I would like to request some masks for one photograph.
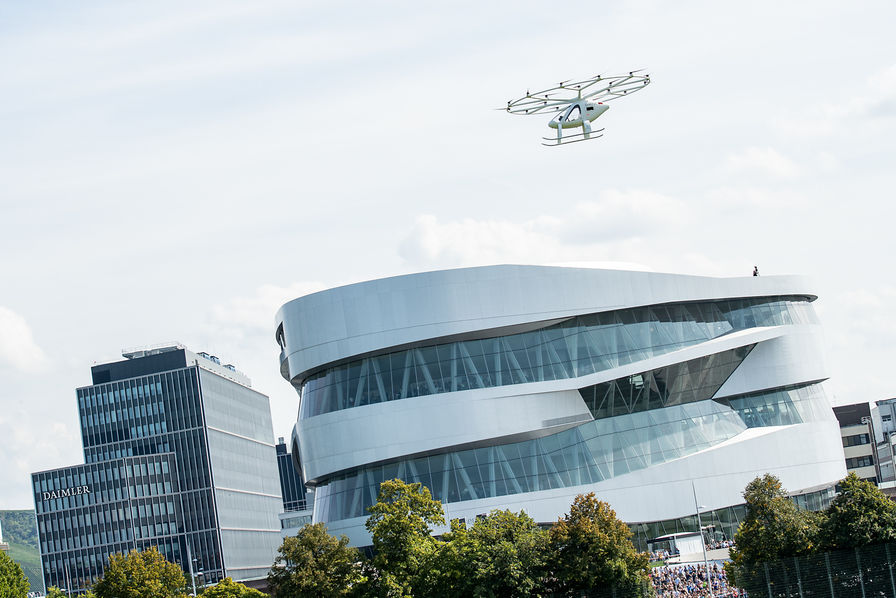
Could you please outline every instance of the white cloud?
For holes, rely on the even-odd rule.
[[[0,368],[7,366],[20,371],[31,372],[39,370],[46,363],[46,357],[43,351],[36,343],[33,337],[32,332],[24,317],[5,307],[0,306]]]
[[[891,353],[892,339],[896,334],[896,287],[886,286],[852,290],[824,297],[818,311],[825,329],[831,353],[835,358],[832,363],[832,384],[837,391],[836,404],[846,404],[869,400],[874,401],[894,396],[891,379],[888,372],[887,357]]]
[[[777,189],[757,187],[741,186],[733,187],[728,186],[707,190],[706,197],[712,205],[720,206],[729,211],[748,209],[759,209],[766,210],[772,208],[780,212],[786,208],[802,208],[809,203],[807,197],[801,193],[785,189]]]
[[[681,201],[656,193],[642,190],[610,190],[601,194],[600,200],[580,202],[564,213],[540,215],[525,221],[464,219],[456,221],[443,222],[433,215],[421,215],[399,247],[399,255],[410,264],[432,266],[454,266],[523,261],[539,263],[563,261],[594,260],[594,255],[582,250],[619,242],[636,244],[641,238],[674,229],[680,224],[685,211]],[[616,260],[613,256],[601,255],[600,260]]]
[[[681,201],[655,192],[643,190],[608,190],[600,194],[599,200],[577,203],[571,211],[564,214],[540,217],[533,224],[550,233],[562,243],[571,244],[593,244],[647,236],[675,227],[681,223],[685,213],[685,206]]]
[[[896,333],[896,287],[884,287],[882,288],[856,289],[835,295],[831,298],[840,308],[835,312],[842,320],[836,328],[842,331],[842,339],[846,346],[860,347],[864,350],[888,350]]]
[[[80,460],[80,455],[71,449],[79,445],[80,435],[76,428],[57,420],[52,420],[50,415],[22,407],[11,408],[5,407],[0,418],[0,438],[4,438],[4,493],[2,497],[3,508],[34,508],[30,489],[30,472],[70,465]]]
[[[529,261],[538,255],[547,255],[556,259],[556,243],[554,239],[535,229],[532,222],[520,223],[505,221],[486,221],[469,218],[452,222],[440,222],[434,215],[423,215],[418,218],[411,232],[401,243],[398,253],[407,261],[413,264],[442,265],[469,265],[522,260]]]
[[[870,122],[878,119],[896,116],[896,65],[890,65],[873,73],[867,78],[864,86],[859,85],[835,87],[817,103],[801,106],[799,113],[789,115],[777,123],[784,134],[790,137],[794,136],[809,137],[831,136],[839,133],[854,136],[864,120],[866,125],[873,128],[880,126],[880,122]],[[842,89],[849,90],[849,94],[843,93]]]
[[[731,172],[751,174],[767,175],[779,178],[794,178],[800,175],[801,169],[794,161],[770,147],[761,148],[757,147],[749,147],[739,153],[727,156],[726,168]]]
[[[880,70],[869,77],[867,84],[867,91],[860,96],[851,99],[847,106],[846,113],[875,118],[896,116],[896,65],[892,65],[884,69]]]
[[[323,290],[327,286],[320,282],[301,281],[293,283],[288,286],[283,287],[271,284],[264,284],[256,289],[254,295],[232,298],[226,302],[212,307],[212,315],[215,321],[225,329],[257,329],[265,330],[272,329],[274,317],[280,306],[288,301],[304,295]]]

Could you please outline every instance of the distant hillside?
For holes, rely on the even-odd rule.
[[[2,531],[4,540],[8,542],[12,541],[18,544],[31,547],[35,550],[39,550],[38,537],[36,525],[35,514],[34,510],[0,510],[0,522],[2,522]]]
[[[9,556],[22,567],[30,582],[32,591],[44,591],[40,563],[38,538],[34,510],[9,510],[0,512],[0,520],[2,524],[3,540],[10,545]]]

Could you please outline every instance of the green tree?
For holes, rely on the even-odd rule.
[[[506,510],[495,510],[487,516],[478,518],[470,528],[455,519],[451,523],[452,529],[442,537],[444,541],[435,553],[423,582],[424,589],[417,594],[437,598],[462,597],[491,598],[511,596],[523,598],[540,595],[543,590],[543,579],[548,540],[548,533],[537,526],[534,520],[523,512],[516,513]]]
[[[549,530],[550,553],[548,559],[556,592],[563,594],[594,591],[600,588],[616,587],[616,596],[640,596],[647,584],[649,560],[647,555],[636,550],[631,540],[632,533],[628,526],[617,518],[615,513],[606,502],[596,500],[594,493],[575,497],[569,513],[555,523]]]
[[[102,577],[94,586],[93,590],[97,598],[178,598],[186,595],[189,581],[177,564],[168,562],[154,546],[141,552],[133,550],[126,554],[114,554],[109,556],[109,563]]]
[[[227,577],[215,585],[204,589],[200,594],[204,598],[266,598],[266,595],[258,590],[248,587],[243,584],[235,582],[229,577]]]
[[[368,509],[370,514],[365,525],[367,530],[371,533],[374,553],[373,566],[377,575],[370,577],[365,591],[372,595],[392,597],[414,596],[414,586],[420,582],[420,577],[426,570],[437,549],[437,543],[431,536],[432,526],[445,524],[444,512],[440,502],[432,498],[429,489],[418,483],[409,484],[397,479],[381,483],[377,503]]]
[[[344,534],[338,539],[329,534],[324,523],[303,525],[296,536],[285,538],[279,549],[279,553],[268,576],[268,581],[275,596],[294,598],[316,597],[327,598],[349,595],[355,585],[363,580],[359,563],[361,559],[357,550],[348,546],[349,540]]]
[[[724,565],[729,581],[734,585],[753,593],[760,591],[762,579],[761,563],[776,561],[782,558],[807,554],[816,550],[819,523],[822,518],[819,514],[799,509],[788,496],[779,479],[772,475],[766,474],[753,480],[746,486],[743,494],[746,506],[746,515],[734,536],[735,545],[729,552],[731,560]]]
[[[774,561],[784,557],[806,554],[814,550],[819,518],[817,514],[807,511],[800,510],[788,496],[779,479],[772,475],[767,474],[756,478],[747,485],[743,494],[746,505],[746,515],[744,521],[739,526],[734,538],[736,547],[731,549],[730,553],[732,561],[735,565],[751,565],[769,561]]]
[[[0,551],[0,598],[24,598],[29,591],[30,585],[20,566],[7,555],[5,551]]]
[[[821,523],[818,536],[822,551],[855,547],[896,540],[896,504],[885,495],[872,483],[861,479],[853,472],[839,483],[840,491],[829,506]]]

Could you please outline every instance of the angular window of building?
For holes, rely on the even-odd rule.
[[[280,349],[281,372],[300,394],[299,417],[292,436],[292,453],[315,497],[312,517],[361,546],[370,542],[363,523],[383,481],[396,477],[426,485],[445,506],[447,517],[472,519],[495,508],[524,509],[539,522],[550,523],[567,512],[576,494],[594,491],[632,525],[642,548],[650,537],[697,528],[693,494],[697,493],[704,522],[729,539],[743,517],[742,490],[757,474],[774,473],[805,507],[822,507],[845,472],[842,444],[826,389],[827,374],[810,283],[799,277],[716,278],[587,268],[534,266],[492,266],[421,273],[349,285],[294,299],[279,309],[275,337]]]
[[[216,356],[192,353],[179,344],[123,353],[126,360],[92,367],[93,384],[76,390],[86,464],[32,474],[32,478],[45,584],[80,591],[101,576],[110,554],[154,546],[202,583],[213,583],[227,576],[240,580],[264,579],[280,543],[278,515],[281,505],[268,397],[251,389],[248,379],[231,365],[221,365]]]

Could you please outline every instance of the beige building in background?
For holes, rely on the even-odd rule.
[[[869,403],[860,403],[835,407],[834,412],[839,422],[845,460],[848,473],[855,473],[858,477],[872,482],[877,485],[880,481],[880,475],[875,454],[874,432]]]

